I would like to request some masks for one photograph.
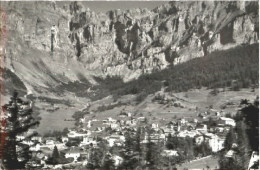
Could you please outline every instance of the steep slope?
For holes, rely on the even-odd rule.
[[[8,17],[7,25],[9,33],[6,52],[5,67],[10,70],[22,80],[29,93],[40,94],[47,94],[53,89],[69,82],[85,80],[95,84],[93,76],[103,77],[107,75],[119,75],[126,81],[136,78],[143,74],[164,69],[171,65],[175,65],[197,57],[206,56],[213,51],[227,49],[242,44],[250,44],[258,42],[258,2],[251,1],[243,2],[204,2],[169,2],[151,11],[147,9],[115,10],[104,13],[96,13],[79,2],[1,2],[1,6],[5,9]],[[51,50],[51,28],[54,24],[57,30],[53,54]]]

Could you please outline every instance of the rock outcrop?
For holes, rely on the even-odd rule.
[[[16,72],[21,79],[24,79],[33,86],[39,85],[45,87],[59,84],[61,82],[73,81],[78,79],[79,72],[86,77],[93,75],[97,76],[114,75],[121,75],[126,81],[135,78],[143,74],[166,68],[170,65],[178,64],[189,60],[193,58],[206,56],[213,51],[224,49],[247,43],[248,44],[257,43],[259,40],[258,23],[258,2],[251,1],[221,2],[208,1],[192,2],[170,2],[158,7],[153,10],[143,9],[133,9],[124,11],[118,10],[109,11],[106,13],[97,13],[85,6],[83,2],[44,2],[3,2],[2,5],[6,10],[8,18],[8,27],[10,34],[8,43],[6,67]],[[54,53],[50,54],[51,43],[50,30],[53,25],[57,28],[57,42],[54,47]],[[36,80],[43,79],[39,82],[32,82],[32,80]],[[44,73],[48,74],[48,76],[44,75],[38,75]],[[38,67],[34,64],[38,62]],[[22,75],[26,73],[28,77]]]

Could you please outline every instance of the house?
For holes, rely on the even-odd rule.
[[[180,123],[182,124],[186,124],[188,122],[185,118],[181,118],[183,119],[180,119]]]
[[[67,148],[64,143],[62,143],[55,141],[50,140],[46,141],[46,144],[44,145],[40,145],[41,149],[44,148],[50,148],[48,149],[53,150],[55,146],[60,150],[64,150],[63,149]]]
[[[105,138],[107,141],[110,147],[114,146],[115,144],[119,145],[123,145],[123,144],[125,141],[125,137],[122,135],[117,135],[113,134],[115,135],[111,135]]]
[[[123,158],[119,156],[115,155],[113,155],[112,158],[113,161],[114,159],[114,164],[116,167],[120,165],[121,163],[122,165],[123,159]]]
[[[87,127],[86,125],[87,128],[91,128],[92,124],[90,123],[93,121],[89,120],[89,121],[84,120],[83,124],[84,123],[88,122],[87,123]]]
[[[249,162],[248,170],[254,170],[259,169],[259,154],[255,151],[253,151]]]
[[[175,130],[173,130],[173,128],[162,127],[161,129],[165,135],[166,136],[170,135],[168,134],[174,135],[175,134]]]
[[[153,54],[158,53],[161,51],[161,47],[153,47],[155,48],[150,48],[147,50],[147,54],[148,56],[152,56]]]
[[[69,138],[67,137],[62,136],[62,138],[61,139],[63,143],[65,143],[69,141]]]
[[[211,137],[210,138],[208,141],[210,148],[211,146],[212,152],[217,152],[224,148],[224,143],[225,139],[224,138],[220,138],[220,137],[214,134],[209,133],[211,134],[210,135],[208,134],[206,135]]]
[[[189,130],[195,130],[197,125],[197,123],[191,122],[187,124]]]
[[[161,133],[154,133],[156,134],[151,134],[150,137],[150,141],[156,143],[161,142],[165,142],[166,140],[166,135],[163,133],[159,134]],[[144,140],[140,143],[148,143],[148,134],[146,133],[144,137]]]
[[[230,150],[226,153],[225,157],[232,158],[235,152],[235,151],[231,149],[232,150]]]
[[[116,123],[116,119],[111,118],[110,116],[108,119],[107,117],[107,121],[111,123]]]
[[[126,120],[125,123],[126,125],[131,126],[136,126],[137,123],[135,119],[131,120]]]
[[[30,146],[34,145],[34,142],[30,140],[24,140],[20,143]]]
[[[235,120],[230,118],[224,117],[220,117],[219,121],[220,119],[220,122],[222,122],[226,125],[230,125],[234,127],[235,126],[236,126]]]
[[[194,137],[196,145],[198,145],[202,144],[202,143],[204,140],[204,136],[202,134],[198,134],[200,135],[197,135]]]
[[[225,128],[224,129],[224,125],[219,124],[215,127],[215,131],[218,132],[223,133]]]
[[[105,121],[103,120],[104,121],[94,120],[96,121],[92,120],[91,125],[91,127],[89,129],[89,133],[94,132],[102,132],[106,128],[110,126],[107,122],[105,119]]]
[[[42,143],[42,137],[40,136],[34,136],[30,139],[33,141],[36,141]]]
[[[111,129],[115,130],[115,129],[119,128],[119,124],[115,123],[111,123],[110,125]]]
[[[176,136],[181,137],[188,137],[186,136],[193,138],[200,133],[196,130],[187,131],[189,130],[183,130],[185,131],[180,131],[178,135]]]
[[[199,124],[196,126],[196,130],[201,132],[206,133],[207,131],[207,125],[205,124]]]
[[[23,135],[17,135],[16,138],[18,140],[24,140],[25,138],[25,136]]]
[[[132,117],[132,113],[128,112],[127,115],[128,117]]]
[[[77,159],[80,157],[81,153],[80,155],[81,152],[79,148],[74,147],[72,148],[67,152],[65,154],[65,158],[73,158],[74,160],[74,162],[78,160]]]
[[[38,161],[34,160],[32,161],[28,161],[26,164],[30,166],[30,168],[37,169],[41,169],[42,165],[41,166],[41,161],[37,160]]]
[[[152,123],[152,129],[157,129],[159,127],[157,123]]]
[[[168,128],[169,128],[173,129],[176,123],[176,122],[171,121],[167,123],[166,126]]]
[[[146,118],[144,117],[138,117],[137,120],[141,122],[144,122]]]
[[[54,140],[48,139],[50,140],[46,140],[46,145],[54,145]]]
[[[68,138],[83,138],[84,136],[88,136],[88,134],[86,133],[82,133],[74,131],[71,131],[67,134]]]
[[[35,146],[32,146],[28,149],[31,151],[40,151],[40,146],[41,148],[40,144],[36,144]]]
[[[163,150],[163,153],[162,151],[161,155],[166,157],[179,156],[178,152],[175,150],[165,150],[167,149]]]
[[[121,112],[119,115],[119,117],[127,117],[127,113],[125,112]]]
[[[92,144],[95,148],[97,145],[97,141],[93,139],[95,138],[93,137],[84,137],[82,143],[81,141],[80,146],[88,145]]]

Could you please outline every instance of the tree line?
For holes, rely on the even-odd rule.
[[[101,78],[96,78],[96,81],[100,84],[94,88],[100,89],[100,94],[118,96],[130,94],[135,94],[145,96],[152,94],[159,90],[164,86],[167,86],[166,91],[171,92],[177,92],[186,91],[190,89],[205,87],[212,89],[217,88],[225,88],[236,91],[242,88],[257,87],[259,76],[259,59],[258,52],[259,48],[257,43],[250,45],[243,45],[227,50],[213,52],[206,57],[193,59],[184,63],[170,67],[161,71],[157,71],[150,74],[141,75],[138,79],[126,83],[125,84],[119,76],[109,76],[103,79]]]
[[[234,118],[235,118],[236,122],[236,126],[230,129],[229,133],[227,134],[226,139],[224,145],[224,150],[219,153],[219,164],[221,169],[228,169],[232,170],[239,169],[247,169],[248,167],[250,158],[253,151],[259,152],[259,103],[258,98],[252,103],[242,101],[244,106],[237,114]]]

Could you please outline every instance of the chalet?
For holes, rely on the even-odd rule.
[[[87,137],[84,137],[82,143],[81,141],[80,146],[88,145],[93,144],[91,145],[95,146],[97,145],[97,141],[93,138],[95,137],[89,137],[91,136]]]
[[[174,135],[175,134],[175,130],[173,130],[173,128],[162,127],[161,129],[162,131],[165,135],[166,136],[170,135],[168,134]]]
[[[210,148],[211,146],[212,152],[217,152],[222,149],[224,148],[224,144],[225,138],[222,138],[216,135],[211,133],[206,133],[208,134],[204,134],[209,137],[209,139],[208,141]]]
[[[144,117],[138,117],[137,120],[141,122],[143,122],[147,119]]]
[[[107,121],[111,123],[116,123],[116,119],[111,118],[110,116],[108,119],[107,117]]]
[[[224,123],[222,124],[233,126],[233,127],[236,126],[235,120],[230,118],[224,117],[220,117],[219,122],[220,123]]]
[[[25,136],[23,135],[17,135],[16,138],[18,140],[24,140],[25,138]]]
[[[76,147],[72,147],[70,150],[65,153],[65,158],[73,158],[75,163],[76,160],[77,162],[77,159],[81,156],[82,150],[81,152],[80,148]]]
[[[165,142],[166,140],[166,135],[162,133],[163,134],[156,133],[155,134],[151,134],[150,137],[151,142],[157,143],[160,142]],[[140,143],[148,143],[148,134],[146,134],[143,141]]]
[[[42,143],[42,137],[40,136],[34,136],[30,139],[33,141],[36,141]]]
[[[115,123],[111,123],[110,125],[111,129],[116,130],[118,130],[119,126],[120,126],[116,121]]]
[[[54,145],[54,140],[48,139],[50,140],[46,140],[45,144],[48,145]]]
[[[95,120],[94,122],[92,119],[91,126],[89,129],[88,127],[89,131],[94,132],[101,132],[107,128],[108,126],[109,128],[109,124],[107,124],[102,121]],[[87,125],[82,125],[85,126]]]
[[[105,138],[109,144],[110,147],[114,146],[116,143],[118,146],[122,146],[125,141],[125,137],[122,135],[118,135],[114,134],[112,135],[111,135]]]
[[[71,131],[67,134],[68,138],[83,138],[84,136],[88,136],[88,134],[86,133],[82,133],[74,131]]]
[[[157,123],[152,123],[152,127],[150,128],[154,129],[157,129],[159,127]]]
[[[196,130],[200,132],[204,132],[203,133],[207,132],[207,125],[203,124],[199,124],[196,126]]]
[[[28,149],[31,151],[40,151],[41,147],[40,144],[36,144],[35,146],[32,146]]]
[[[137,122],[135,119],[131,119],[133,120],[127,120],[125,123],[126,125],[131,126],[136,126]]]
[[[185,131],[180,131],[178,135],[176,136],[181,137],[189,137],[193,138],[200,133],[196,130],[187,131],[189,130],[183,130]]]
[[[188,121],[184,118],[183,118],[178,121],[182,124],[186,124]]]
[[[196,145],[199,145],[203,143],[201,142],[205,142],[208,143],[212,150],[212,152],[216,152],[224,148],[224,144],[225,138],[220,137],[217,135],[210,133],[204,133],[206,134],[200,133],[202,134],[199,134],[194,137]]]
[[[121,112],[119,115],[119,117],[127,117],[127,113],[125,112]]]
[[[175,150],[165,150],[167,149],[163,150],[163,153],[162,151],[161,155],[166,157],[179,156],[178,152]]]
[[[30,146],[31,146],[35,144],[33,141],[29,140],[24,140],[20,143]]]
[[[65,143],[69,141],[69,138],[67,137],[62,136],[62,138],[61,139],[63,143]]]
[[[47,140],[45,146],[44,144],[39,146],[42,148],[40,149],[45,148],[50,148],[48,149],[53,150],[55,146],[60,150],[66,149],[66,148],[65,144],[57,141]]]

